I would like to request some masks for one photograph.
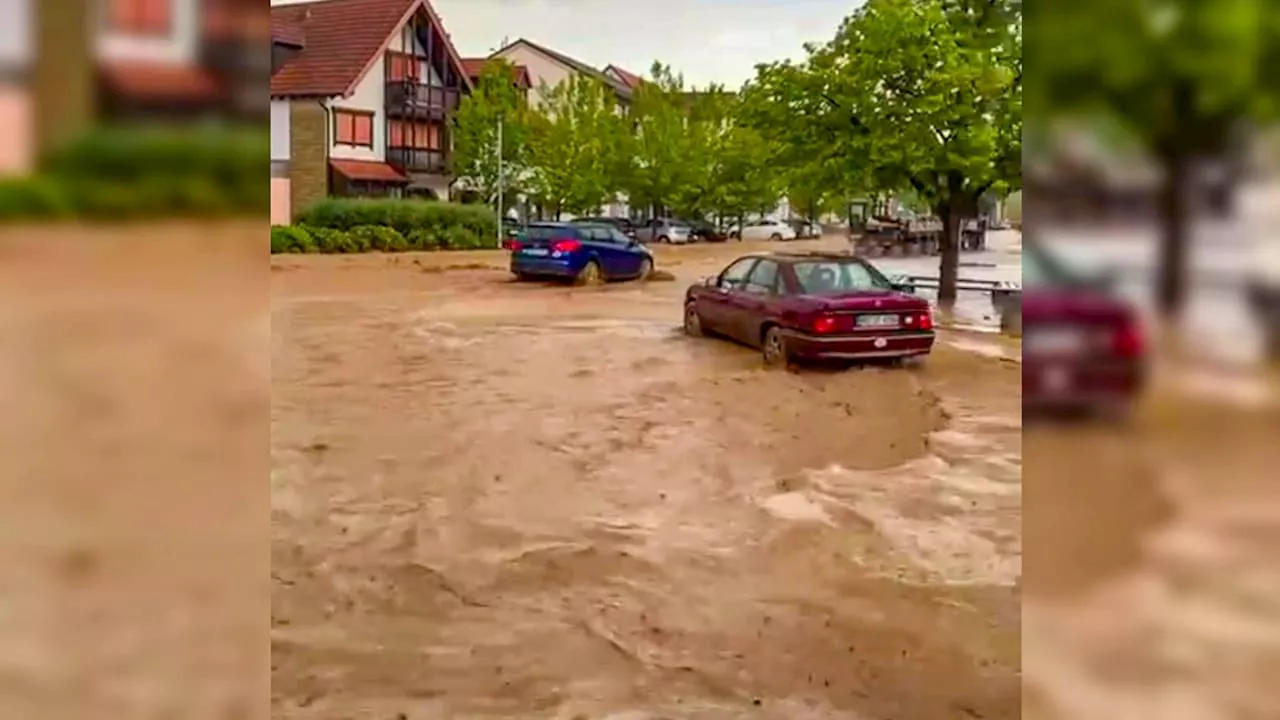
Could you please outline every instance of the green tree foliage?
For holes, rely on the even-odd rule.
[[[870,0],[845,20],[832,40],[822,46],[809,46],[805,63],[762,66],[753,86],[764,107],[753,111],[753,124],[782,140],[798,165],[806,154],[819,160],[824,175],[849,187],[861,185],[871,192],[891,192],[908,186],[945,221],[938,301],[945,307],[955,304],[960,221],[976,214],[980,197],[995,186],[1010,190],[1019,186],[1021,163],[1021,12],[1011,0],[997,0],[979,5],[952,0]],[[787,121],[803,128],[777,131]]]
[[[630,135],[628,126],[618,107],[615,93],[597,78],[578,75],[554,87],[541,89],[542,102],[532,119],[529,152],[528,190],[545,205],[555,209],[555,213],[592,214],[615,197],[619,187],[617,168]]]
[[[1032,42],[1027,51],[1036,74],[1030,87],[1035,108],[1057,114],[1095,114],[1117,119],[1164,171],[1159,203],[1161,219],[1161,276],[1157,291],[1159,307],[1168,315],[1176,314],[1186,302],[1187,187],[1194,177],[1194,161],[1199,157],[1228,155],[1241,121],[1274,119],[1280,91],[1280,16],[1273,3],[1262,0],[1173,0],[1157,3],[1123,0],[1054,0],[1036,5],[1029,19]]]
[[[514,67],[502,59],[492,59],[483,66],[477,87],[462,101],[455,116],[453,135],[453,162],[455,174],[460,177],[488,203],[494,202],[499,189],[498,126],[502,124],[502,176],[504,193],[518,188],[519,181],[527,171],[531,118],[522,93],[517,86]]]
[[[624,150],[631,160],[622,181],[632,207],[660,207],[695,204],[697,192],[689,189],[698,183],[705,157],[699,157],[694,149],[699,140],[688,133],[689,105],[683,79],[667,66],[655,62],[650,71],[650,76],[635,92],[630,111],[633,131]]]

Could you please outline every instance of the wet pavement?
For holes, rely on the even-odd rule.
[[[489,255],[286,258],[275,260],[272,326],[273,718],[698,718],[1014,718],[1020,716],[1021,433],[1018,365],[979,337],[948,340],[922,368],[768,373],[753,350],[679,334],[680,299],[687,281],[712,273],[751,244],[662,250],[661,262],[678,280],[583,289],[512,284]]]

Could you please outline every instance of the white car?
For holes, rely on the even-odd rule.
[[[739,231],[735,228],[731,235],[742,240],[770,240],[775,241],[796,240],[796,231],[787,224],[777,220],[765,219],[748,223]]]

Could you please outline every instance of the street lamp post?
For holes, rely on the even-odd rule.
[[[504,126],[503,117],[499,115],[497,123],[496,145],[497,159],[497,195],[496,199],[498,223],[498,235],[497,239],[498,247],[502,247],[502,242],[504,234],[503,222],[504,216],[504,187],[505,183],[504,172],[503,145],[503,132]]]

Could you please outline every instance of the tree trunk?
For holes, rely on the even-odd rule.
[[[935,213],[941,218],[943,224],[940,253],[938,304],[939,308],[950,313],[955,307],[957,295],[960,232],[963,224],[962,214],[954,203],[944,203],[935,209]]]
[[[1165,320],[1175,319],[1181,312],[1185,305],[1187,293],[1187,263],[1190,216],[1187,205],[1187,191],[1191,176],[1189,159],[1175,150],[1163,157],[1164,175],[1160,188],[1157,206],[1159,237],[1159,259],[1156,294],[1157,310]]]

